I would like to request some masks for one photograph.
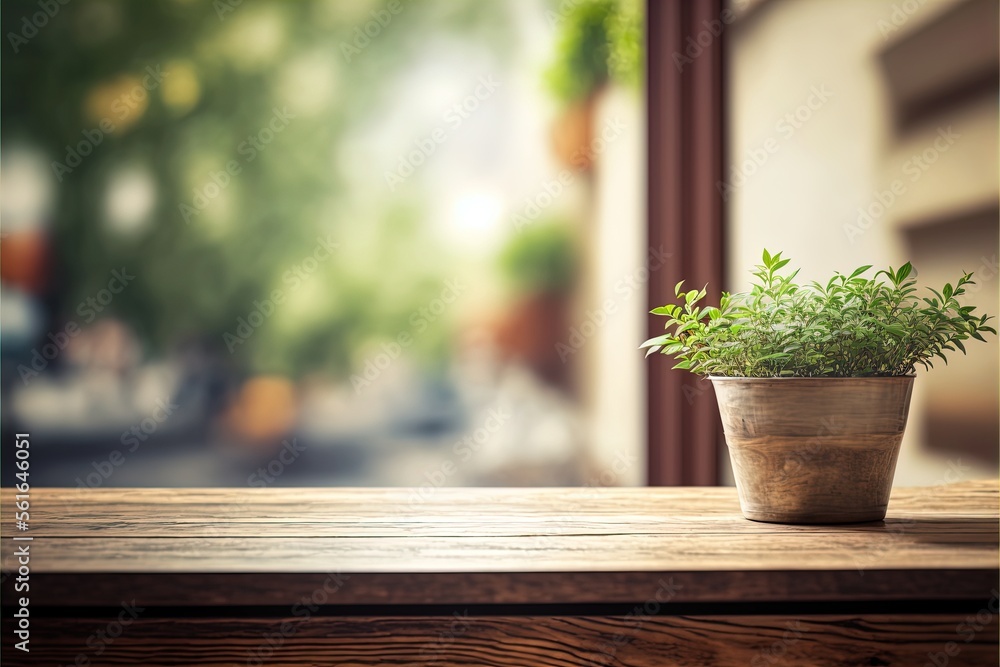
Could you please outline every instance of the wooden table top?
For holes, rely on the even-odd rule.
[[[325,585],[337,591],[330,604],[451,604],[632,603],[650,598],[666,582],[672,582],[676,602],[760,602],[797,600],[940,600],[986,598],[998,579],[1000,500],[997,480],[934,487],[894,489],[885,522],[840,526],[795,526],[755,523],[742,518],[734,488],[681,488],[433,489],[421,496],[413,489],[32,489],[30,530],[14,531],[12,510],[3,512],[2,562],[5,573],[17,569],[16,547],[30,543],[33,605],[114,605],[141,594],[141,603],[158,605],[287,604]],[[14,490],[5,487],[0,502],[12,508]],[[4,592],[10,594],[13,577],[6,577]],[[11,540],[12,536],[33,538],[30,542]]]

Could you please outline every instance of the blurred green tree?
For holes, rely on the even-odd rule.
[[[466,1],[406,2],[236,0],[79,0],[62,6],[34,32],[25,26],[39,10],[38,0],[4,0],[0,17],[9,34],[2,64],[4,150],[23,145],[43,151],[55,164],[58,199],[52,224],[57,270],[53,309],[57,318],[74,318],[76,304],[105,285],[111,269],[125,266],[138,277],[109,308],[135,328],[153,354],[193,335],[219,344],[278,289],[286,298],[274,321],[232,347],[245,371],[298,374],[319,368],[344,374],[358,361],[350,356],[365,340],[394,336],[406,328],[410,312],[440,291],[444,267],[428,236],[421,201],[384,197],[356,216],[344,172],[354,164],[341,145],[379,107],[394,104],[392,82],[430,40],[443,36],[488,44],[499,54],[511,49],[506,3]],[[155,197],[142,225],[108,224],[140,207],[143,188],[125,187],[117,213],[109,214],[109,190],[122,174],[148,174]],[[338,244],[336,253],[297,283],[296,272],[311,266],[323,238]],[[358,229],[375,227],[377,241],[362,254],[352,244]],[[440,328],[419,343],[429,350],[442,350]]]

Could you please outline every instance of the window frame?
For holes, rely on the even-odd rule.
[[[650,248],[662,248],[669,258],[648,284],[648,308],[674,301],[674,285],[681,280],[698,287],[708,284],[708,301],[717,303],[725,277],[725,205],[716,184],[724,181],[725,131],[725,33],[735,16],[722,0],[646,0],[647,107],[648,141],[647,168],[647,236]],[[672,363],[665,357],[651,357],[646,365],[647,381],[648,485],[719,485],[719,454],[723,444],[715,394],[707,382],[685,371],[671,369]],[[647,327],[650,338],[663,332],[663,318],[648,315]]]

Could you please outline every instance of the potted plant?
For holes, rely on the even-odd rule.
[[[642,3],[635,0],[574,0],[559,5],[558,11],[550,14],[550,20],[558,29],[555,60],[544,74],[548,89],[564,107],[551,129],[552,146],[556,155],[564,165],[582,171],[591,170],[595,153],[591,146],[594,139],[595,115],[600,95],[610,82],[637,87],[641,79],[641,71],[643,34]]]
[[[765,251],[749,293],[722,294],[719,307],[699,306],[706,289],[683,291],[683,281],[674,288],[681,303],[662,306],[650,312],[667,317],[666,333],[644,342],[648,355],[659,351],[678,360],[674,367],[707,376],[715,388],[743,514],[750,520],[784,523],[845,523],[883,520],[905,425],[916,366],[930,368],[935,357],[946,362],[946,352],[965,351],[963,341],[997,331],[986,324],[992,317],[973,315],[974,307],[961,305],[957,300],[973,282],[971,273],[924,296],[918,296],[910,264],[877,272],[872,279],[862,276],[872,267],[864,265],[848,275],[837,273],[826,283],[797,284],[797,271],[785,276],[781,271],[790,261]]]
[[[512,238],[499,254],[499,267],[512,294],[511,302],[499,330],[498,342],[506,357],[524,363],[543,379],[554,385],[568,389],[570,385],[569,368],[553,351],[565,336],[569,326],[570,299],[577,272],[578,259],[575,235],[569,224],[560,219],[535,222]]]

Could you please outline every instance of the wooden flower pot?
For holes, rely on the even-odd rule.
[[[803,524],[868,522],[884,519],[909,406],[914,376],[866,378],[742,378],[710,377],[716,392],[742,510],[747,519],[766,522]]]

